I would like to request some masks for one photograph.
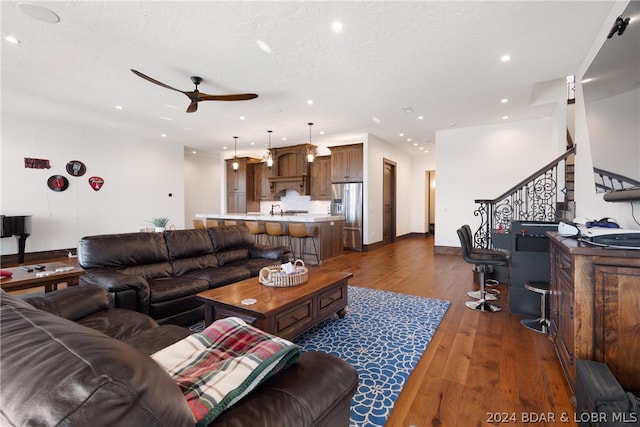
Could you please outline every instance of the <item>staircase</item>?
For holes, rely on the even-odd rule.
[[[479,205],[473,214],[480,217],[482,223],[473,235],[474,246],[484,248],[491,248],[491,229],[508,229],[512,221],[544,221],[548,222],[573,219],[575,210],[574,187],[574,175],[575,145],[570,144],[570,148],[563,154],[529,176],[511,188],[495,199],[479,199],[474,201]]]

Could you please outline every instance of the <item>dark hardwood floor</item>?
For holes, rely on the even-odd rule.
[[[352,285],[447,300],[452,303],[435,335],[404,388],[387,422],[387,427],[468,426],[503,425],[551,426],[562,425],[575,426],[575,410],[570,401],[571,393],[551,343],[547,336],[529,330],[520,325],[521,316],[508,314],[505,284],[500,285],[503,311],[496,313],[483,313],[470,310],[463,303],[469,299],[465,292],[477,288],[473,283],[472,266],[464,262],[460,256],[434,254],[433,237],[421,238],[409,238],[370,252],[358,252],[346,251],[343,256],[327,261],[319,268],[353,272]]]

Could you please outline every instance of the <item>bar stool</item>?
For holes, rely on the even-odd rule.
[[[237,221],[233,220],[225,220],[224,223],[225,226],[228,226],[237,225]]]
[[[549,319],[547,317],[546,303],[547,295],[551,294],[549,282],[543,281],[531,281],[524,284],[524,287],[533,292],[541,294],[541,316],[536,319],[525,319],[521,320],[521,324],[531,330],[544,334],[548,334]]]
[[[298,258],[304,260],[304,255],[315,255],[317,264],[316,265],[320,264],[319,256],[314,238],[316,233],[315,227],[314,226],[313,231],[309,232],[306,225],[302,223],[289,223],[289,233],[291,239],[297,239],[299,248],[299,254]],[[311,239],[313,244],[314,252],[305,252],[307,245],[307,239]],[[295,249],[292,243],[292,249],[295,259]]]
[[[282,226],[282,223],[278,222],[267,222],[265,225],[267,235],[269,244],[273,244],[271,239],[275,237],[278,244],[282,244],[282,238],[286,236],[289,240],[289,246],[291,249],[291,238],[288,232],[286,232]]]
[[[503,259],[506,255],[504,252],[490,249],[476,248],[473,245],[472,233],[469,225],[464,224],[460,229],[466,242],[470,253],[473,255],[494,257],[498,259]],[[485,276],[484,281],[485,288],[490,288],[485,290],[486,294],[485,298],[489,301],[494,301],[500,299],[500,291],[497,289],[491,289],[493,287],[499,285],[499,281],[492,279],[487,279]],[[467,291],[468,296],[477,299],[481,299],[480,291]]]
[[[480,282],[479,301],[469,301],[465,303],[468,308],[484,312],[496,312],[501,310],[501,307],[488,302],[486,287],[486,271],[487,267],[492,266],[504,265],[508,262],[505,253],[495,254],[490,254],[472,253],[467,239],[466,238],[462,227],[456,230],[461,244],[462,256],[466,262],[477,266],[477,271],[481,274]]]
[[[193,219],[193,224],[195,229],[205,229],[205,225],[202,219],[196,219]]]
[[[266,236],[266,231],[263,225],[256,221],[246,221],[245,223],[249,229],[250,233],[254,236],[254,240],[256,244],[260,244],[260,237],[262,236]]]
[[[218,221],[214,219],[206,219],[206,226],[207,228],[211,228],[218,227],[219,225]]]

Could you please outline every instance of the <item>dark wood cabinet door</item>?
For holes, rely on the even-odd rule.
[[[311,195],[311,200],[330,200],[331,196],[331,156],[320,156],[316,157],[310,169]]]
[[[352,145],[329,147],[332,153],[331,158],[331,168],[332,182],[338,183],[347,182],[359,182],[363,181],[363,144],[354,144]]]

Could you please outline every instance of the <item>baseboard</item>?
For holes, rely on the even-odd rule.
[[[438,246],[434,246],[434,252],[435,254],[448,255],[453,255],[462,256],[461,248],[459,247]]]
[[[70,248],[66,249],[62,249],[25,253],[23,264],[34,264],[54,261],[68,258],[69,252],[76,256],[76,248]],[[19,265],[18,260],[18,254],[9,254],[0,256],[0,264],[4,267],[15,267]]]

